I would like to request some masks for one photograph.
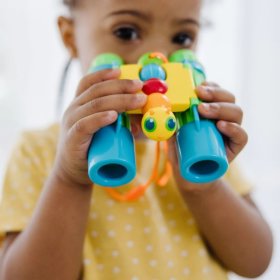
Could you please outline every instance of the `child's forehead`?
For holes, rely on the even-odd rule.
[[[143,1],[135,0],[81,0],[94,7],[98,13],[106,13],[110,14],[112,12],[119,10],[139,10],[143,12],[152,14],[157,13],[167,13],[170,15],[171,12],[177,14],[182,14],[182,16],[187,13],[188,14],[197,13],[200,11],[202,0],[154,0],[150,1],[146,0]]]

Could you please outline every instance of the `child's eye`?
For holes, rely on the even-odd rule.
[[[120,39],[126,41],[131,41],[139,39],[139,35],[137,30],[135,28],[131,27],[121,27],[114,31],[114,35],[118,37]]]
[[[190,34],[182,32],[183,33],[179,33],[173,37],[172,42],[176,44],[183,45],[185,47],[189,47],[193,44],[194,40],[193,36],[190,35]]]

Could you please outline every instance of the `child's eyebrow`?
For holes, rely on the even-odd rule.
[[[189,24],[193,24],[198,26],[199,28],[201,25],[200,21],[195,20],[197,19],[190,18],[186,18],[184,19],[174,20],[174,24],[178,25]]]
[[[107,17],[117,15],[129,15],[134,16],[146,21],[151,21],[151,16],[150,16],[139,11],[133,10],[118,10],[120,11],[115,11],[108,14]]]
[[[108,14],[107,17],[119,15],[129,15],[134,16],[146,21],[151,21],[152,19],[152,17],[150,15],[143,13],[139,11],[133,10],[120,10],[118,11],[114,11]],[[197,25],[199,27],[201,26],[200,22],[195,19],[191,18],[187,18],[183,19],[178,19],[173,21],[174,23],[174,25],[191,24]]]

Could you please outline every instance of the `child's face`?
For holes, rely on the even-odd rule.
[[[69,34],[62,31],[63,38],[68,48],[72,49],[72,53],[79,58],[84,73],[86,72],[93,58],[100,53],[108,52],[112,52],[121,56],[126,63],[135,63],[142,54],[152,51],[158,51],[163,53],[167,56],[178,49],[185,48],[194,49],[196,45],[200,26],[200,18],[201,0],[155,0],[151,1],[143,0],[80,0],[80,4],[74,9],[73,16],[73,21],[71,24],[65,19],[61,19],[60,30],[68,24],[68,31],[72,28],[73,40],[69,40],[66,38]]]

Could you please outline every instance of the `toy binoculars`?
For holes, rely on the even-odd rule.
[[[196,58],[193,52],[189,50],[180,50],[175,52],[167,59],[163,54],[155,52],[145,54],[139,60],[137,64],[125,64],[121,58],[114,54],[100,54],[93,62],[90,68],[90,73],[105,69],[121,68],[121,79],[141,79],[144,83],[142,91],[148,95],[146,105],[140,109],[119,114],[116,122],[101,129],[94,134],[88,153],[88,175],[93,182],[106,187],[117,187],[128,183],[136,176],[136,169],[134,145],[134,140],[130,128],[129,114],[142,114],[142,131],[149,138],[156,141],[165,141],[175,134],[178,160],[181,174],[186,180],[196,183],[206,183],[216,180],[226,172],[228,165],[223,138],[217,129],[214,121],[200,117],[197,108],[200,103],[194,88],[206,80],[203,68]]]

